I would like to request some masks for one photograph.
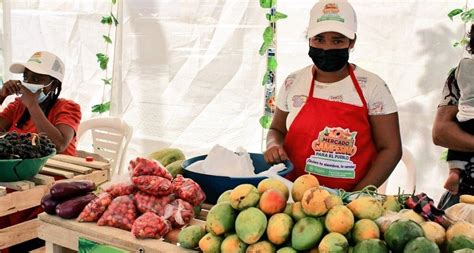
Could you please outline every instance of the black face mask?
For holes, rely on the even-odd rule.
[[[311,45],[308,54],[318,69],[327,72],[332,72],[337,71],[345,67],[348,62],[349,58],[349,48],[336,49],[324,50],[319,48],[311,47]]]

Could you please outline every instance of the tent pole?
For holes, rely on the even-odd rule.
[[[114,52],[114,56],[112,76],[111,103],[110,112],[111,116],[121,117],[123,113],[122,94],[123,89],[122,76],[122,60],[123,38],[123,0],[117,0],[117,16],[118,24],[116,28],[115,37]]]
[[[4,0],[2,1],[3,13],[3,49],[2,47],[4,62],[4,71],[3,80],[7,80],[11,79],[11,74],[8,70],[9,67],[12,63],[12,49],[11,26],[11,5],[10,0]]]

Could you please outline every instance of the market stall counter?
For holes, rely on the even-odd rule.
[[[39,216],[40,225],[38,231],[38,237],[46,241],[46,253],[59,253],[70,252],[69,250],[78,251],[78,242],[81,237],[99,243],[110,245],[126,252],[142,252],[151,253],[172,252],[176,253],[187,252],[197,252],[182,248],[176,245],[176,240],[174,243],[161,240],[151,239],[145,240],[136,238],[128,231],[106,226],[99,226],[94,223],[81,223],[74,220],[63,219],[57,216],[42,213]],[[190,224],[202,224],[205,222],[195,218]],[[170,236],[175,233],[169,232]],[[170,241],[174,239],[167,237]]]

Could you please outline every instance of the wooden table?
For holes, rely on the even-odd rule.
[[[176,253],[195,252],[195,251],[183,249],[174,244],[156,239],[136,239],[131,232],[111,227],[103,226],[99,226],[94,223],[80,223],[74,220],[68,220],[55,216],[43,213],[38,216],[40,221],[40,225],[38,229],[38,237],[46,241],[46,253],[59,253],[68,252],[68,249],[77,251],[79,237],[116,247],[123,250],[127,250],[131,252],[154,253]],[[198,224],[202,222],[195,220]]]
[[[57,155],[49,159],[39,174],[28,180],[13,182],[0,182],[0,217],[4,217],[31,208],[39,206],[41,199],[49,190],[52,185],[57,181],[55,177],[67,178],[65,180],[75,180],[84,179],[91,180],[98,185],[107,181],[110,176],[110,162],[99,161],[100,157],[96,157],[96,160],[92,162],[86,162],[84,158],[61,155]],[[36,219],[32,219],[6,228],[0,229],[0,250],[10,247],[37,237],[37,228],[40,222]]]

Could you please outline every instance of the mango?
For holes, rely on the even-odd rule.
[[[236,253],[245,253],[247,248],[247,244],[246,244],[240,240],[236,234],[231,234],[226,237],[223,241],[221,245],[221,252]]]
[[[352,231],[352,238],[355,243],[358,243],[365,240],[372,239],[379,239],[380,237],[380,233],[379,228],[375,222],[369,219],[361,219],[356,222]]]
[[[204,227],[197,225],[193,225],[186,227],[181,230],[178,236],[178,242],[181,247],[189,249],[193,249],[199,246],[199,242],[201,238],[205,236],[206,232],[204,228]]]
[[[262,194],[267,190],[270,189],[272,189],[280,191],[285,197],[285,201],[288,200],[289,195],[289,191],[287,186],[284,183],[277,179],[271,178],[266,178],[259,183],[257,187],[259,193]]]
[[[309,250],[318,244],[323,234],[323,225],[318,219],[311,217],[304,217],[297,222],[294,226],[292,230],[291,239],[291,247],[298,251]]]
[[[246,253],[275,253],[276,249],[275,248],[270,242],[266,241],[261,241],[254,244],[248,246]]]
[[[323,237],[318,247],[319,253],[344,253],[348,252],[349,244],[346,238],[341,234],[333,232],[332,232]]]
[[[284,213],[290,215],[288,216],[292,216],[292,203],[287,203],[285,208],[283,212]]]
[[[283,247],[276,251],[276,253],[296,253],[298,252],[294,249],[290,247]]]
[[[286,206],[286,199],[282,193],[280,191],[272,189],[268,189],[261,195],[259,203],[259,207],[261,211],[268,215],[272,215],[278,213],[283,212]]]
[[[457,222],[448,228],[447,232],[446,233],[446,237],[448,241],[452,240],[453,237],[457,235],[464,235],[472,240],[474,240],[474,225],[466,222],[461,221],[463,222]]]
[[[417,213],[413,210],[411,209],[404,209],[399,212],[399,213],[402,218],[410,219],[411,220],[421,225],[421,223],[425,222],[425,220],[421,215]]]
[[[219,203],[227,201],[230,203],[230,194],[232,191],[233,190],[228,190],[224,192],[218,197],[216,204],[217,203]]]
[[[366,239],[368,240],[364,240],[357,243],[352,252],[355,253],[389,253],[389,250],[385,242],[381,240],[377,239]]]
[[[306,190],[307,190],[314,187],[319,187],[319,182],[315,176],[310,174],[306,174],[297,178],[294,182],[291,192],[294,203],[295,202],[301,201]]]
[[[166,166],[176,161],[181,160],[186,160],[185,156],[181,150],[176,148],[165,148],[154,152],[148,155],[148,158],[153,159],[160,162],[163,166]]]
[[[327,197],[324,201],[324,203],[326,206],[328,210],[334,207],[339,205],[343,205],[343,201],[342,200],[339,196],[333,195],[331,193],[331,195]]]
[[[239,213],[235,222],[235,230],[239,238],[244,242],[248,244],[252,244],[257,242],[265,232],[267,225],[267,219],[264,213],[260,210],[254,207],[249,207]]]
[[[327,214],[325,220],[325,225],[326,229],[330,232],[337,232],[342,234],[346,234],[351,230],[354,225],[354,217],[351,211],[345,206],[341,205],[337,205],[330,209]]]
[[[211,233],[207,233],[199,242],[199,247],[203,253],[220,253],[220,249],[223,238],[219,236],[214,235]]]
[[[438,248],[437,244],[430,240],[424,237],[418,237],[408,242],[403,251],[405,253],[440,253],[440,249]]]
[[[266,232],[268,240],[272,243],[276,245],[280,245],[284,243],[290,237],[293,226],[293,222],[292,218],[288,215],[283,213],[277,213],[270,217],[267,228]]]
[[[292,204],[292,208],[291,213],[292,218],[296,221],[298,221],[302,218],[306,217],[306,215],[303,210],[301,202],[296,202]]]
[[[457,252],[462,249],[469,249],[474,250],[474,240],[464,235],[456,235],[448,241],[448,253]]]
[[[386,196],[382,204],[382,206],[384,210],[384,212],[387,211],[399,212],[402,208],[402,206],[398,201],[398,197],[393,195],[389,195],[387,196]]]
[[[165,166],[165,167],[172,176],[174,179],[178,174],[182,174],[184,173],[184,169],[182,167],[182,163],[185,161],[183,160],[177,160],[173,162]]]
[[[314,187],[309,189],[304,192],[303,196],[302,201],[301,201],[304,213],[310,216],[315,216],[315,217],[324,215],[328,212],[328,208],[325,204],[325,199],[330,196],[329,192],[325,190],[318,187]]]
[[[215,235],[222,235],[234,229],[234,224],[236,219],[237,213],[232,207],[229,202],[224,202],[216,204],[212,207],[207,216],[206,221],[206,226],[207,230]]]
[[[403,250],[407,244],[407,243],[416,238],[424,236],[424,232],[420,225],[413,221],[405,218],[403,218],[392,222],[386,231],[385,231],[384,235],[384,239],[391,250],[395,252],[403,252]]]
[[[424,232],[426,238],[434,242],[438,245],[442,245],[445,242],[446,238],[446,232],[444,228],[439,224],[435,222],[432,221],[429,221],[421,223],[421,226]]]
[[[358,219],[365,219],[365,218],[369,219],[374,220],[382,216],[382,214],[384,210],[381,203],[376,199],[372,197],[367,196],[363,196],[363,197],[358,198],[350,202],[347,206]]]
[[[237,210],[243,210],[246,208],[250,207],[254,207],[259,203],[260,195],[256,187],[250,184],[241,184],[233,189],[230,194],[230,202],[233,208]]]

